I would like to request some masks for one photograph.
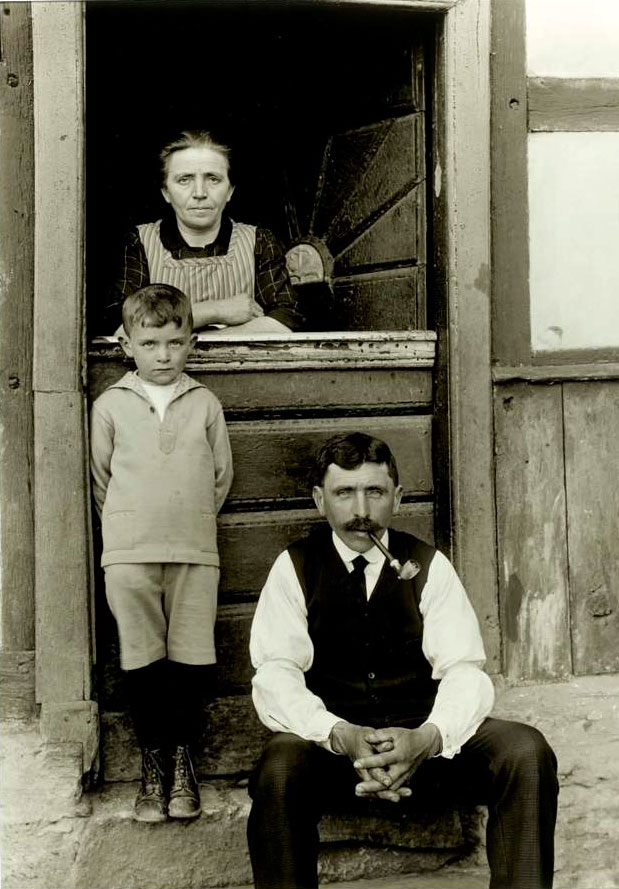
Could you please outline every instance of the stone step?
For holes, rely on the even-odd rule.
[[[149,825],[133,820],[133,804],[138,787],[137,782],[107,784],[99,791],[88,794],[93,809],[80,838],[70,883],[73,889],[205,889],[209,887],[238,887],[251,884],[251,871],[246,840],[246,824],[250,803],[246,788],[224,782],[209,782],[201,785],[203,812],[200,818],[191,822],[169,821],[163,824]],[[321,882],[326,883],[347,880],[380,878],[390,874],[419,873],[441,869],[450,862],[465,858],[472,850],[481,814],[448,812],[432,820],[394,809],[390,806],[388,810],[369,811],[360,816],[346,813],[326,816],[321,825]]]
[[[487,867],[472,867],[455,864],[442,867],[437,870],[413,874],[398,875],[382,878],[365,879],[332,883],[321,883],[321,889],[487,889],[489,882],[489,871]],[[229,889],[253,889],[252,884],[240,887],[229,887]]]

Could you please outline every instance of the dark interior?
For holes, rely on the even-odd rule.
[[[111,275],[121,236],[129,226],[159,218],[164,204],[159,192],[157,155],[160,145],[180,128],[213,128],[227,135],[236,149],[235,166],[236,191],[230,206],[232,218],[271,228],[286,246],[308,232],[326,143],[331,135],[410,112],[411,44],[430,43],[431,25],[396,11],[314,2],[227,2],[222,3],[166,2],[88,2],[86,9],[87,256],[90,333],[96,335],[97,307]]]

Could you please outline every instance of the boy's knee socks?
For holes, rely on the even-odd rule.
[[[167,673],[168,673],[167,659],[161,659],[142,668],[126,671],[126,681],[130,710],[139,745],[143,749],[159,749],[168,745],[168,728],[170,721],[170,709]]]
[[[212,696],[214,665],[190,665],[168,660],[168,672],[170,711],[169,739],[172,747],[187,746],[194,749],[198,744],[203,727],[204,711],[207,702]]]
[[[155,749],[166,747],[188,746],[194,748],[198,743],[203,725],[204,711],[206,704],[213,694],[215,665],[190,665],[165,659],[161,659],[142,668],[126,671],[126,678],[130,710],[140,748]]]

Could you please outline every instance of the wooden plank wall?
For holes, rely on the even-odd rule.
[[[572,625],[574,673],[599,673],[619,671],[619,488],[617,481],[617,464],[619,457],[619,382],[582,382],[563,384],[566,440],[565,454]]]
[[[570,673],[570,656],[568,622],[568,577],[563,453],[562,393],[560,387],[531,387],[524,383],[499,388],[495,396],[496,465],[499,585],[504,664],[507,676],[521,678],[553,678]]]
[[[499,591],[503,632],[503,659],[506,676],[516,679],[560,679],[569,674],[613,673],[619,669],[619,557],[619,497],[616,474],[619,427],[619,379],[608,381],[509,383],[495,388],[497,522],[499,555]]]
[[[619,78],[526,77],[526,0],[492,0],[492,174],[493,340],[499,589],[503,636],[503,665],[508,676],[518,679],[561,678],[572,670],[578,674],[611,672],[619,666],[617,642],[619,581],[615,566],[618,561],[616,458],[617,398],[619,394],[619,350],[532,351],[530,329],[527,148],[530,132],[619,132]]]

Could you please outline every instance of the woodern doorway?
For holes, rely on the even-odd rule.
[[[199,344],[189,369],[217,393],[226,411],[235,458],[235,483],[219,522],[222,577],[218,625],[220,668],[219,694],[211,710],[211,737],[236,737],[235,745],[208,746],[199,762],[203,776],[247,770],[261,740],[249,697],[248,630],[257,596],[274,556],[317,519],[310,496],[308,468],[314,446],[337,430],[366,429],[390,442],[403,469],[404,501],[398,524],[427,540],[449,541],[448,494],[449,458],[433,431],[447,427],[446,410],[436,411],[435,332],[426,330],[441,313],[428,297],[435,273],[425,258],[433,253],[433,206],[426,173],[433,163],[430,89],[438,37],[433,22],[422,14],[331,4],[229,4],[87,6],[87,109],[88,306],[91,336],[96,336],[99,289],[115,240],[128,225],[159,217],[161,211],[156,164],[157,146],[172,127],[228,125],[241,149],[237,188],[231,211],[235,218],[271,227],[287,246],[301,241],[319,245],[329,272],[329,298],[307,303],[308,332],[273,338],[268,336]],[[137,775],[139,764],[126,717],[116,661],[115,632],[103,605],[99,613],[98,628],[104,774],[110,781]],[[126,368],[119,349],[111,344],[93,344],[88,367],[91,399]],[[312,300],[316,291],[299,287],[302,298]]]
[[[89,266],[97,254],[109,257],[93,235],[122,210],[113,203],[119,192],[104,172],[107,158],[101,150],[90,155],[86,190],[83,158],[94,143],[92,93],[89,88],[89,128],[85,132],[86,10],[92,3],[32,3],[33,111],[35,142],[34,189],[34,301],[33,324],[34,478],[33,486],[36,636],[36,700],[41,706],[41,730],[46,742],[82,741],[84,772],[89,770],[97,749],[97,711],[90,680],[94,654],[90,630],[90,527],[87,523],[88,505],[85,374],[88,370],[88,398],[124,369],[117,347],[88,344],[83,335],[83,314],[96,303],[84,285],[86,256],[85,221],[86,198],[99,190],[102,202],[89,212]],[[323,12],[354,13],[373,7],[389,19],[396,14],[411,29],[431,19],[435,31],[433,100],[433,300],[438,331],[437,416],[446,418],[438,459],[448,464],[445,499],[451,510],[446,545],[479,613],[491,665],[497,667],[500,650],[497,616],[490,382],[489,217],[489,4],[484,0],[378,0],[350,2],[323,0]],[[295,403],[294,418],[315,402],[314,389],[323,395],[322,410],[335,418],[352,406],[380,405],[383,416],[404,400],[409,409],[430,402],[435,337],[405,331],[398,334],[351,332],[338,336],[294,335],[287,342],[247,342],[239,354],[238,343],[197,353],[194,371],[206,364],[209,381],[220,390],[232,417],[265,415],[255,404],[263,403],[274,416],[286,415],[285,401]],[[122,80],[130,69],[117,65],[116,40],[109,41],[100,57],[102,78]],[[142,140],[153,120],[147,116],[124,134],[131,146]],[[148,95],[148,71],[127,79],[138,99]],[[98,664],[105,663],[104,638],[98,625]],[[124,186],[136,172],[127,159],[127,172],[116,169]],[[99,697],[104,713],[114,703],[106,692]],[[108,94],[100,90],[101,112],[107,111]],[[140,189],[135,185],[123,189],[127,200]],[[241,386],[229,371],[246,371]],[[283,528],[284,510],[272,521]],[[119,139],[105,132],[105,146]],[[148,10],[142,1],[132,9]],[[60,522],[57,504],[64,504]],[[239,512],[236,527],[244,525]]]

